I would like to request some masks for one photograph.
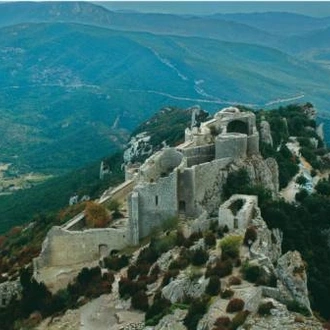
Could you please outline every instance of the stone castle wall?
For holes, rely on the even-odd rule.
[[[127,228],[113,228],[91,229],[80,231],[71,231],[65,230],[60,227],[53,227],[48,233],[46,239],[43,244],[42,250],[38,258],[35,258],[34,265],[37,269],[49,266],[62,266],[76,264],[93,261],[101,257],[102,251],[108,250],[110,252],[114,249],[119,250],[129,245],[130,241],[130,236]]]
[[[227,226],[231,230],[236,229],[247,228],[250,221],[255,215],[255,210],[258,205],[258,200],[257,196],[252,196],[236,194],[220,206],[219,211],[219,225],[223,227],[223,226]],[[240,208],[235,210],[234,202],[235,204],[239,201],[243,202]]]
[[[247,153],[247,135],[239,133],[226,133],[217,136],[215,143],[216,146],[215,151],[216,152],[215,159],[231,158],[232,159],[245,158]]]
[[[180,164],[183,158],[182,153],[178,151],[174,148],[166,148],[161,151],[155,154],[148,159],[146,161],[140,168],[139,175],[139,180],[146,182],[156,182],[159,178],[164,177],[168,175]]]
[[[191,167],[191,166],[203,163],[209,162],[213,160],[214,160],[215,154],[215,148],[214,144],[207,144],[209,145],[186,148],[182,150],[183,154],[186,158],[186,163],[187,167]]]
[[[177,215],[178,211],[177,184],[177,170],[175,170],[167,177],[161,178],[155,183],[150,183],[136,186],[133,193],[129,197],[129,218],[133,216],[138,223],[139,238],[143,238],[150,234],[153,228],[161,226],[163,222],[172,217]],[[131,227],[137,226],[131,223]]]

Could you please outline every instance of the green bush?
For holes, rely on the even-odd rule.
[[[169,218],[163,222],[161,226],[163,231],[165,231],[172,230],[176,228],[178,224],[178,217],[173,217]]]
[[[237,236],[229,235],[222,239],[220,243],[221,248],[222,252],[222,259],[225,260],[228,258],[230,258],[234,259],[239,257],[239,250],[242,242],[242,238],[241,236]]]
[[[261,273],[261,268],[257,265],[252,265],[247,262],[245,263],[244,263],[241,270],[245,279],[250,282],[255,283],[260,279]]]
[[[207,306],[208,300],[205,296],[201,298],[193,300],[189,307],[188,312],[183,322],[187,329],[190,330],[196,330],[199,321],[207,311]]]
[[[157,325],[160,319],[165,315],[169,313],[171,305],[170,301],[162,297],[161,293],[157,294],[156,293],[153,300],[153,304],[147,309],[145,316],[145,325],[148,326],[153,326]]]
[[[193,251],[193,252],[191,261],[193,265],[197,266],[201,266],[201,265],[205,264],[209,257],[208,252],[202,248],[199,248]]]
[[[221,288],[221,284],[219,276],[215,275],[211,275],[213,276],[210,276],[208,284],[205,290],[205,293],[211,296],[215,296],[219,294]]]

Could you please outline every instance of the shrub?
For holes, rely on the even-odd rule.
[[[243,300],[238,298],[234,298],[229,301],[229,302],[226,309],[226,312],[231,313],[232,313],[244,310],[243,309],[245,304]]]
[[[177,246],[181,246],[185,245],[186,241],[186,239],[182,231],[180,230],[179,229],[176,233],[175,243]]]
[[[220,277],[221,278],[229,275],[232,273],[233,267],[231,260],[226,260],[224,261],[217,261],[215,265],[213,267],[209,265],[206,270],[205,275],[205,277],[208,277],[212,275],[216,275]]]
[[[150,272],[150,275],[153,276],[158,276],[160,273],[160,268],[158,264],[155,264],[152,268]]]
[[[127,275],[128,279],[132,280],[136,278],[139,274],[139,268],[134,264],[133,264],[129,266],[127,270]]]
[[[176,259],[172,261],[169,265],[168,269],[170,270],[177,269],[181,269],[181,266],[178,260],[179,259]]]
[[[169,284],[170,280],[176,278],[176,277],[179,273],[179,270],[177,269],[172,269],[174,270],[169,270],[164,274],[161,286],[163,287]]]
[[[241,279],[239,277],[235,276],[231,276],[229,279],[228,283],[230,284],[228,285],[240,285],[241,283]]]
[[[228,327],[230,325],[231,321],[229,317],[218,317],[215,322],[214,325],[214,326],[219,327]]]
[[[176,228],[178,224],[178,217],[171,217],[169,218],[163,222],[161,226],[163,231],[166,231],[171,230]]]
[[[189,236],[188,241],[192,243],[192,244],[203,237],[202,232],[200,231],[196,232],[194,232]]]
[[[295,195],[295,200],[298,202],[303,202],[304,198],[305,200],[309,195],[307,190],[305,189],[300,189],[299,192],[298,191]]]
[[[147,311],[149,306],[148,302],[148,298],[145,292],[146,291],[141,290],[137,292],[132,296],[131,303],[133,308],[143,311]]]
[[[230,298],[234,295],[234,291],[230,289],[226,288],[228,289],[222,290],[220,296],[221,294],[221,298],[226,299]]]
[[[168,300],[162,297],[161,294],[156,294],[153,299],[153,303],[148,309],[146,312],[145,317],[146,325],[149,326],[153,326],[157,325],[159,321],[162,317],[168,313],[171,306],[171,302]]]
[[[209,256],[207,251],[202,248],[197,248],[199,249],[194,250],[192,255],[192,259],[191,260],[193,265],[198,266],[204,265],[207,260],[208,260]]]
[[[220,244],[222,251],[222,259],[224,260],[228,258],[238,258],[239,256],[239,249],[242,241],[242,237],[240,236],[227,236],[221,240]]]
[[[244,278],[245,279],[250,282],[255,283],[260,279],[261,275],[261,268],[257,265],[252,265],[247,262],[242,266],[242,271]]]
[[[106,257],[103,259],[104,265],[107,269],[117,271],[128,265],[129,261],[129,257],[125,255],[122,255],[120,256],[115,255],[113,256]]]
[[[215,275],[211,275],[213,276],[210,276],[208,284],[205,290],[205,293],[211,296],[215,296],[219,294],[221,286],[221,284],[219,276]]]
[[[207,232],[204,237],[204,241],[206,246],[208,247],[212,247],[216,245],[216,238],[214,234],[215,233],[209,232]]]
[[[230,325],[229,329],[231,330],[235,330],[239,327],[245,322],[247,317],[249,314],[249,312],[247,311],[239,311],[233,318]]]
[[[85,212],[85,216],[86,226],[89,228],[102,228],[107,227],[111,220],[111,217],[106,208],[102,205],[92,201],[88,201],[86,204]]]
[[[153,243],[149,243],[151,244],[147,247],[141,250],[137,259],[137,264],[146,263],[152,264],[153,263],[158,259],[159,255],[159,254],[154,247],[154,246],[150,245]]]
[[[134,294],[134,288],[133,281],[127,278],[124,278],[122,277],[119,282],[119,286],[118,291],[121,298],[128,298],[133,292]]]
[[[258,313],[263,316],[264,315],[270,315],[270,310],[274,308],[274,306],[272,302],[270,301],[268,302],[266,302],[259,305],[258,309]]]
[[[243,242],[244,244],[245,245],[250,247],[252,244],[257,238],[257,231],[255,227],[253,226],[251,226],[246,229],[246,230]]]
[[[193,300],[189,307],[188,312],[183,322],[187,329],[190,330],[196,330],[198,322],[203,316],[207,310],[207,300],[204,298],[199,298],[201,299],[197,299]]]

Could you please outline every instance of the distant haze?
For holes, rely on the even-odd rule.
[[[209,2],[191,1],[165,1],[146,1],[142,2],[138,1],[119,1],[113,2],[103,1],[101,2],[95,2],[111,10],[130,10],[142,12],[182,14],[207,15],[217,13],[241,13],[264,12],[276,11],[277,12],[288,12],[319,17],[330,16],[330,2],[314,1],[307,2],[299,1],[293,1],[287,2],[281,1],[277,2],[269,1],[251,1],[213,1]]]

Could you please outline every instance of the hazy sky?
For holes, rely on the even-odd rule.
[[[111,2],[105,1],[101,4],[112,10],[134,10],[144,12],[159,12],[163,13],[190,14],[210,14],[214,13],[255,12],[278,11],[292,12],[312,16],[330,16],[330,1],[310,1],[306,2],[302,1],[280,1],[276,2],[272,1],[211,1],[207,2],[195,1],[142,1],[119,1]]]

